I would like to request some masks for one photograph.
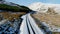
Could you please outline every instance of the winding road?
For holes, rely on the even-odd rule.
[[[27,14],[23,16],[20,18],[24,18],[23,19],[20,29],[20,34],[45,34],[37,25],[34,20],[30,15],[31,14]]]

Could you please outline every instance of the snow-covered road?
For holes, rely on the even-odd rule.
[[[30,15],[31,14],[27,14],[23,16],[20,18],[24,18],[23,19],[20,29],[20,34],[45,34],[37,25],[34,20]]]

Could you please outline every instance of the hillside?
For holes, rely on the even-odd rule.
[[[22,6],[18,6],[20,7],[16,6],[12,6],[4,4],[0,4],[0,10],[12,11],[13,12],[28,12],[30,9],[28,7]]]
[[[10,2],[7,3],[6,1],[2,2],[0,0],[0,18],[4,19],[2,18],[6,19],[13,20],[14,18],[19,19],[21,16],[27,14],[25,13],[29,13],[29,11],[31,11],[28,7],[20,5]],[[5,2],[6,2],[6,3],[5,4]],[[2,17],[1,18],[1,16],[2,16]]]
[[[39,3],[34,3],[29,6],[28,7],[33,10],[37,12],[34,14],[32,14],[33,18],[36,18],[34,19],[39,20],[37,21],[36,20],[37,24],[39,25],[37,26],[40,26],[39,22],[38,22],[39,21],[41,22],[45,22],[49,27],[51,30],[51,31],[56,32],[60,32],[60,9],[59,11],[60,7],[59,9],[60,5],[60,4],[51,4]],[[33,5],[35,6],[32,6]]]

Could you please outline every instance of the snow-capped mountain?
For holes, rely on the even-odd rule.
[[[36,2],[37,3],[33,3],[28,6],[29,8],[35,11],[42,12],[43,13],[47,12],[49,8],[54,10],[55,12],[60,13],[60,4],[50,4],[46,3]]]

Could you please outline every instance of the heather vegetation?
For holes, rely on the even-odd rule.
[[[15,12],[29,12],[30,9],[28,7],[24,6],[19,6],[21,5],[16,6],[12,6],[4,4],[0,4],[0,10],[3,10]]]

